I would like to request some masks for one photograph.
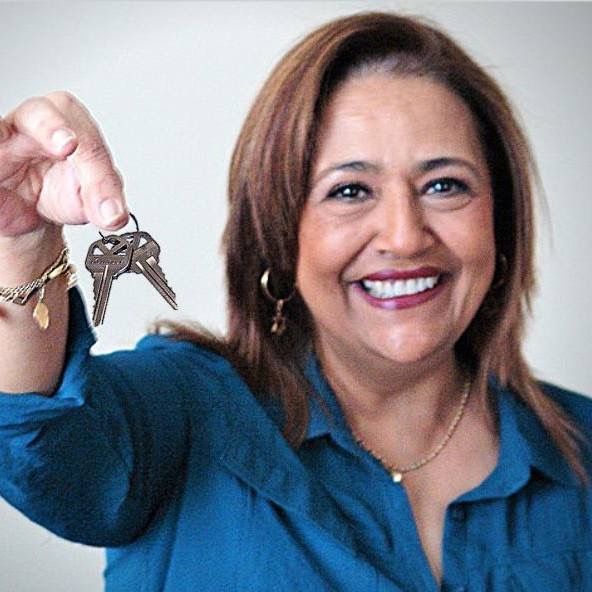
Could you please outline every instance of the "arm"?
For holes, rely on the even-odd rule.
[[[88,351],[95,339],[86,322],[84,307],[77,291],[71,291],[69,339],[66,354],[67,363],[54,397],[43,397],[35,393],[24,393],[18,396],[0,395],[0,495],[31,519],[64,538],[92,545],[113,547],[129,543],[143,531],[160,502],[182,477],[189,436],[189,415],[186,408],[187,395],[199,385],[188,381],[190,372],[201,364],[199,351],[192,345],[160,337],[150,337],[142,341],[136,350],[93,357]]]
[[[68,317],[66,289],[66,277],[62,275],[49,283],[46,288],[44,299],[50,310],[50,325],[45,332],[41,331],[32,318],[33,308],[37,299],[35,294],[24,306],[0,302],[0,343],[6,344],[0,356],[0,389],[7,392],[16,392],[34,390],[49,395],[54,389],[63,365]],[[5,239],[0,250],[0,281],[2,286],[13,287],[37,278],[56,260],[64,245],[59,227],[48,226],[37,236],[24,239]]]
[[[0,481],[0,494],[29,517],[64,537],[95,545],[117,545],[132,539],[142,529],[163,493],[180,472],[185,447],[186,430],[181,401],[183,393],[175,373],[177,363],[173,345],[138,354],[124,353],[94,358],[88,352],[93,341],[80,300],[74,293],[70,309],[63,278],[48,283],[45,300],[52,315],[49,330],[42,332],[31,318],[36,296],[25,306],[0,302]],[[66,93],[56,93],[27,101],[0,121],[0,286],[11,287],[36,278],[53,262],[63,246],[62,225],[91,222],[104,229],[118,229],[128,220],[120,179],[94,120],[75,98]]]
[[[114,167],[108,150],[92,117],[76,99],[67,93],[54,93],[45,97],[28,100],[0,121],[0,287],[13,287],[36,278],[54,261],[63,247],[62,225],[92,222],[101,228],[116,229],[126,223],[127,215],[120,177]],[[68,318],[65,278],[61,277],[47,285],[45,301],[49,307],[51,320],[49,329],[45,332],[39,330],[32,318],[35,296],[24,306],[0,302],[0,343],[5,344],[0,355],[0,390],[9,393],[34,391],[48,395],[55,389],[63,367]]]

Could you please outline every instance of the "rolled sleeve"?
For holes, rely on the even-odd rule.
[[[62,537],[87,544],[112,547],[128,543],[141,533],[156,505],[178,475],[183,462],[188,429],[184,401],[186,388],[178,353],[192,347],[166,338],[150,337],[140,349],[96,356],[89,352],[96,339],[89,325],[81,295],[72,289],[70,299],[70,320],[66,362],[59,385],[54,395],[49,397],[34,393],[0,394],[0,494],[12,505],[36,522]]]
[[[53,396],[49,397],[35,393],[24,393],[19,395],[0,393],[0,434],[13,430],[18,432],[20,428],[51,419],[59,416],[71,409],[80,407],[84,403],[85,384],[87,380],[89,352],[96,340],[95,336],[88,322],[83,301],[79,292],[76,288],[70,291],[70,310],[66,359],[60,382]]]

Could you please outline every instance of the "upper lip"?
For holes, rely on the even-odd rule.
[[[436,267],[426,266],[413,269],[404,270],[388,269],[382,270],[363,276],[359,281],[367,280],[374,281],[403,280],[427,277],[431,277],[438,276],[444,272]]]

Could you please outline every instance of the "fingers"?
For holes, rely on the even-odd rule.
[[[21,134],[11,147],[13,152],[22,158],[35,158],[42,155],[53,160],[67,159],[74,170],[78,183],[78,196],[83,212],[75,218],[90,222],[103,229],[115,230],[125,225],[128,219],[128,211],[124,197],[122,180],[112,161],[111,155],[98,127],[91,115],[74,96],[66,92],[54,92],[46,96],[27,100],[0,122],[0,147],[4,133],[10,135]]]
[[[47,96],[63,113],[67,114],[68,120],[76,133],[78,146],[68,159],[74,166],[80,185],[80,196],[89,221],[104,229],[115,230],[125,225],[128,220],[128,211],[124,196],[122,179],[114,164],[106,143],[96,123],[91,115],[77,99],[68,93],[53,93]]]
[[[71,129],[66,118],[51,101],[44,97],[31,98],[24,102],[12,113],[7,118],[6,124],[12,124],[15,131],[23,134],[34,140],[37,145],[29,144],[31,150],[39,150],[39,146],[49,157],[64,158],[73,152],[77,146],[77,140],[75,132]]]

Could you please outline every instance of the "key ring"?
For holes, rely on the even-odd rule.
[[[139,225],[137,219],[134,215],[133,213],[129,212],[129,217],[134,221],[136,228],[136,232],[139,232]],[[105,235],[99,230],[99,234],[103,240],[103,241],[107,239],[109,237]]]

